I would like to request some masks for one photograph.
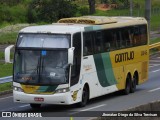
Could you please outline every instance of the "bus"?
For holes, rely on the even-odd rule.
[[[136,86],[145,82],[148,78],[149,51],[148,40],[149,38],[147,21],[141,17],[120,17],[90,16],[84,16],[80,17],[66,18],[61,19],[56,23],[49,25],[32,26],[24,28],[19,32],[15,48],[13,80],[13,96],[14,102],[26,103],[30,104],[31,108],[40,108],[42,104],[50,104],[67,105],[76,103],[82,107],[84,107],[90,99],[118,91],[121,91],[125,94],[127,94],[135,92]]]

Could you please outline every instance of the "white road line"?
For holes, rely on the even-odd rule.
[[[0,111],[0,112],[13,110],[15,109],[27,107],[30,105],[24,105],[22,106],[18,106],[5,109],[1,110]]]
[[[160,69],[153,71],[151,71],[151,73],[154,72],[152,73],[160,71]]]
[[[97,108],[101,107],[106,105],[107,104],[104,104],[97,106],[85,109],[79,111],[86,111]]]
[[[149,92],[153,92],[159,90],[160,90],[160,86],[159,88],[157,88],[147,91]]]
[[[160,60],[151,60],[148,62],[160,62]]]
[[[71,115],[85,111],[91,110],[97,108],[101,107],[106,105],[107,104],[103,104],[101,105],[100,105],[93,107],[85,109],[83,109],[79,111],[70,113],[70,115]]]
[[[150,64],[149,68],[150,66],[150,68],[153,67],[160,66],[160,64]]]
[[[28,104],[26,105],[18,106],[21,108],[30,106]]]
[[[8,111],[16,109],[15,107],[11,107],[11,108],[0,110],[2,113],[4,111]]]
[[[9,97],[0,98],[0,100],[8,99],[9,98],[14,97],[12,96],[7,96]]]

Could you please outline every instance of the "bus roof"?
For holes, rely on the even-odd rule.
[[[67,34],[71,34],[77,32],[83,31],[104,29],[109,28],[113,28],[127,26],[141,24],[147,24],[147,20],[146,22],[145,18],[139,17],[123,17],[117,16],[119,17],[114,17],[96,16],[81,16],[83,17],[79,17],[67,18],[61,19],[57,22],[59,23],[54,23],[51,25],[47,25],[35,26],[27,27],[21,30],[20,33],[52,33]]]
[[[81,31],[81,27],[82,28],[89,26],[90,25],[86,25],[72,24],[68,24],[60,23],[62,24],[57,23],[53,23],[55,24],[47,25],[33,26],[27,27],[21,30],[20,29],[20,33],[53,33],[66,34],[73,33]]]

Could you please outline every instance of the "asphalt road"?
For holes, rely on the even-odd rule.
[[[120,111],[124,110],[154,101],[159,100],[160,100],[160,93],[159,95],[160,89],[160,54],[156,54],[150,58],[149,75],[149,80],[145,83],[141,85],[137,86],[136,92],[128,95],[123,95],[118,92],[107,95],[94,99],[92,99],[86,107],[81,108],[77,108],[77,106],[75,105],[67,106],[47,105],[42,106],[42,108],[37,110],[32,110],[28,104],[13,103],[13,98],[12,94],[4,95],[5,96],[0,96],[0,112],[6,111],[10,111],[17,112],[15,111],[24,112],[39,112],[46,113],[44,114],[52,117],[48,118],[46,119],[58,120],[83,120],[87,119],[89,120],[93,118],[91,117],[85,117],[81,118],[77,117],[72,118],[68,117],[64,117],[66,113],[70,115],[68,116],[73,116],[77,114],[77,115],[81,113],[87,113],[87,111]],[[37,120],[45,119],[47,118],[39,118]],[[57,111],[61,112],[61,114],[56,113]],[[53,117],[54,116],[63,116],[61,117]],[[94,114],[96,112],[94,112],[90,114]],[[5,118],[6,119],[11,119],[11,118]],[[12,118],[13,119],[18,119],[16,118]],[[29,120],[32,118],[28,118]],[[35,118],[33,119],[36,120]]]

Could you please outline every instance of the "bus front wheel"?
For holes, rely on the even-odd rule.
[[[80,103],[79,104],[80,108],[81,107],[87,106],[86,105],[89,99],[89,91],[87,87],[85,86],[83,89],[82,95],[82,99]]]
[[[30,104],[31,108],[36,109],[40,108],[41,106],[41,104]]]

